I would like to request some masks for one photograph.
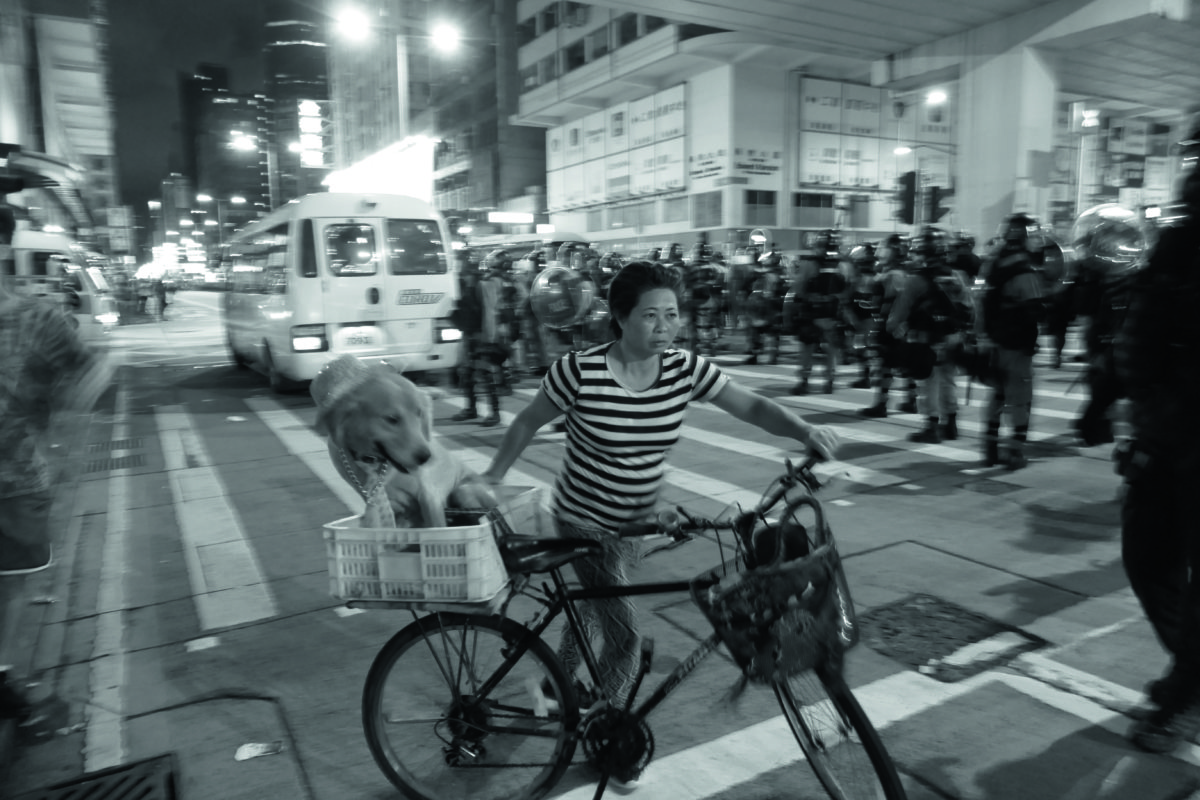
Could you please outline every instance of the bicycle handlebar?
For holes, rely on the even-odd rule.
[[[735,528],[736,520],[719,520],[697,517],[687,512],[681,506],[673,510],[661,510],[653,520],[640,520],[625,522],[618,528],[618,537],[631,538],[658,535],[667,535],[679,542],[689,539],[691,534],[705,530],[726,530]],[[803,486],[811,496],[822,486],[812,470],[813,466],[822,459],[815,451],[809,453],[799,467],[795,467],[789,459],[785,461],[786,472],[772,483],[772,488],[756,507],[754,514],[764,514],[772,507],[792,488]]]

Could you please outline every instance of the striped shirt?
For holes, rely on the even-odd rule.
[[[540,385],[551,401],[566,414],[567,454],[555,485],[554,500],[555,513],[614,533],[622,522],[642,517],[653,510],[664,473],[666,454],[677,440],[689,402],[712,400],[730,380],[718,366],[689,351],[669,349],[662,355],[659,379],[645,391],[633,391],[618,382],[606,362],[612,342],[565,356],[552,366]]]

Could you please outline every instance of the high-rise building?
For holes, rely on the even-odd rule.
[[[322,190],[321,182],[328,173],[331,163],[332,130],[331,126],[325,33],[309,7],[293,0],[273,0],[269,10],[266,55],[266,94],[269,99],[267,145],[269,153],[271,206],[275,207],[291,199]]]
[[[381,189],[428,197],[447,215],[471,223],[476,232],[487,232],[487,217],[492,211],[520,211],[532,218],[544,211],[544,133],[512,125],[509,120],[518,108],[517,46],[515,36],[516,0],[376,0],[358,5],[366,13],[358,19],[357,36],[340,26],[329,34],[331,101],[333,105],[336,179],[357,169]],[[448,31],[457,47],[443,47]]]

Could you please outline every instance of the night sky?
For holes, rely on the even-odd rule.
[[[181,170],[179,72],[190,73],[200,63],[215,63],[228,68],[232,92],[241,94],[261,91],[265,83],[262,52],[264,41],[267,3],[262,0],[109,0],[110,38],[109,58],[115,107],[116,147],[122,203],[144,210],[147,200],[159,196],[161,180],[170,172]]]

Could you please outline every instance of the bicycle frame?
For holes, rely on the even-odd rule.
[[[521,641],[515,642],[511,651],[486,682],[475,690],[475,696],[486,697],[509,672],[534,641],[538,639],[561,614],[565,613],[570,627],[580,643],[582,656],[594,685],[601,686],[600,672],[595,653],[583,632],[584,628],[575,602],[581,600],[605,599],[628,596],[675,593],[691,591],[691,581],[644,583],[621,586],[587,588],[570,588],[558,568],[549,573],[554,584],[554,592],[549,592],[539,619],[534,626],[525,626],[526,633]],[[708,655],[719,647],[722,641],[715,632],[697,646],[671,673],[658,684],[649,698],[641,703],[633,712],[637,719],[643,719],[686,679]],[[454,681],[448,681],[452,690],[458,692]],[[535,736],[538,731],[522,731]],[[417,624],[428,617],[417,617]],[[437,617],[440,612],[434,612],[430,617]]]

